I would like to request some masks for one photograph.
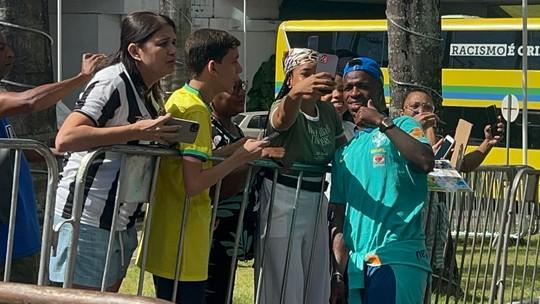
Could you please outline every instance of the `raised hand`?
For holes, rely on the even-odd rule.
[[[430,112],[424,112],[416,115],[414,117],[421,125],[424,130],[430,128],[435,127],[437,123],[439,120],[438,116],[434,113]]]
[[[378,126],[383,118],[386,117],[380,113],[374,105],[373,101],[370,99],[367,106],[361,106],[357,112],[354,119],[356,125],[373,125]]]
[[[336,84],[332,77],[329,73],[321,72],[310,76],[295,84],[291,89],[288,95],[295,99],[299,98],[303,101],[310,101],[319,100],[323,95],[327,94],[333,90]]]
[[[100,65],[106,57],[107,56],[103,54],[99,54],[85,53],[82,58],[81,69],[81,74],[92,77],[96,72],[100,66]]]
[[[489,145],[493,146],[495,145],[503,138],[504,134],[504,125],[502,122],[502,117],[500,116],[498,117],[497,128],[497,134],[501,134],[494,136],[493,134],[491,125],[486,125],[484,129],[485,140],[486,140]]]

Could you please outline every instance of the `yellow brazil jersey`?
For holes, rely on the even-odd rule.
[[[180,227],[184,205],[185,192],[182,159],[178,157],[168,157],[161,160],[155,194],[155,203],[149,236],[148,257],[146,270],[158,276],[174,280],[176,265],[176,258],[181,229]],[[207,279],[209,254],[209,229],[211,217],[211,203],[208,188],[198,195],[190,198],[189,213],[185,230],[180,281],[202,281]],[[211,111],[209,107],[202,99],[198,91],[186,84],[183,88],[174,92],[165,105],[167,111],[175,117],[199,122],[200,126],[198,134],[193,144],[180,144],[179,149],[182,155],[195,157],[201,160],[203,169],[207,169],[212,166],[210,159],[212,151],[211,130]],[[141,256],[139,256],[139,267],[141,260]]]

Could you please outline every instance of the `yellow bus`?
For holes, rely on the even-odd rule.
[[[442,19],[443,55],[442,85],[443,105],[442,118],[447,124],[444,133],[453,135],[459,117],[474,124],[469,144],[469,150],[483,140],[483,129],[487,122],[485,108],[493,103],[499,108],[504,95],[513,94],[519,99],[521,109],[523,99],[521,65],[523,51],[522,44],[522,20],[517,18],[496,19],[470,18]],[[276,46],[276,67],[275,88],[278,93],[284,78],[282,67],[283,54],[290,47],[307,47],[311,36],[318,36],[318,51],[329,52],[340,49],[347,49],[360,55],[372,57],[381,64],[385,77],[385,94],[389,103],[387,20],[304,20],[302,21],[285,21],[279,27]],[[528,56],[528,118],[529,150],[528,155],[529,165],[540,169],[540,18],[529,18],[528,23]],[[515,122],[511,124],[510,139],[510,164],[522,164],[522,127],[520,114]],[[503,141],[498,147],[494,148],[484,163],[501,165],[506,164],[506,154],[505,145]]]

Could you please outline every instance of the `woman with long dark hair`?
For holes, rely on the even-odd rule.
[[[72,113],[67,117],[56,138],[56,148],[62,152],[72,152],[63,171],[56,198],[55,223],[61,223],[72,217],[75,178],[82,159],[90,148],[116,144],[133,144],[154,142],[169,143],[175,138],[178,127],[165,125],[171,115],[161,116],[164,112],[159,92],[159,79],[174,71],[176,54],[176,40],[175,25],[170,18],[150,12],[134,12],[122,20],[120,48],[108,66],[97,72],[80,96]],[[75,269],[74,284],[75,288],[96,289],[100,287],[104,270],[109,234],[115,233],[114,247],[106,285],[107,291],[117,291],[126,273],[132,255],[137,245],[137,235],[134,224],[138,214],[141,210],[141,204],[124,204],[120,206],[115,229],[111,232],[112,220],[120,167],[120,155],[116,153],[107,153],[92,162],[86,182]],[[64,274],[70,245],[71,225],[65,224],[61,226],[57,248],[50,261],[50,280],[59,283],[64,281]]]

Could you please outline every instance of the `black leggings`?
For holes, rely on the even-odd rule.
[[[184,282],[178,281],[178,287],[177,294],[175,303],[180,304],[205,304],[205,295],[206,281],[188,282]],[[153,275],[154,284],[157,298],[166,300],[170,302],[173,294],[174,280],[168,279]]]

